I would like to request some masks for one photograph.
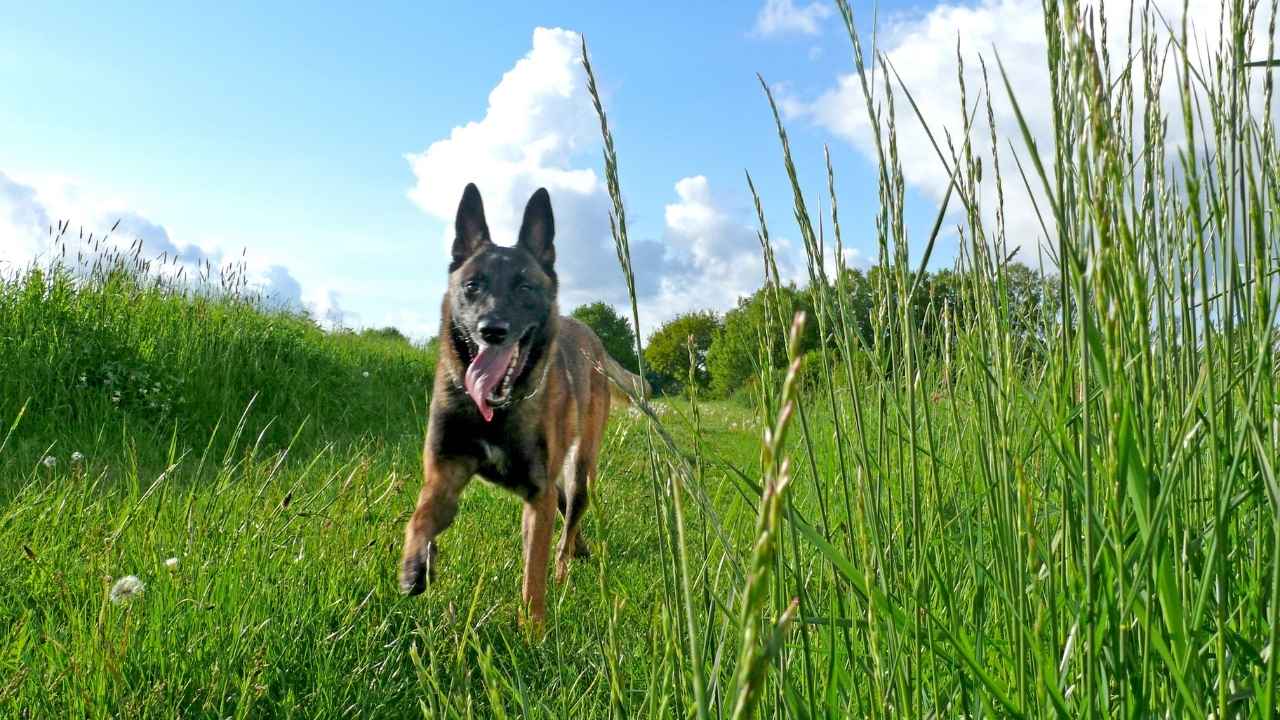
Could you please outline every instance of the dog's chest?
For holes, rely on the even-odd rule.
[[[484,439],[476,439],[477,458],[479,462],[478,474],[488,481],[503,487],[525,498],[530,498],[537,494],[539,484],[534,476],[534,464],[530,458],[510,447]]]
[[[492,443],[481,438],[477,443],[480,450],[481,469],[499,475],[507,475],[510,461],[510,455],[506,449],[500,445]]]

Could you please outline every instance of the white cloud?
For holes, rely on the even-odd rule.
[[[947,156],[946,134],[959,144],[963,117],[957,73],[957,42],[964,61],[964,77],[970,109],[981,98],[973,129],[974,148],[986,169],[980,199],[986,213],[994,213],[995,198],[989,125],[987,121],[980,57],[987,62],[1006,203],[1005,212],[1010,244],[1026,248],[1022,261],[1035,263],[1035,245],[1045,239],[1009,148],[1011,142],[1024,164],[1042,210],[1046,207],[994,57],[997,51],[1042,157],[1051,158],[1053,151],[1053,107],[1050,101],[1044,23],[1040,0],[981,0],[965,3],[942,3],[925,12],[893,16],[879,31],[880,48],[913,96]],[[847,141],[873,163],[877,161],[873,134],[857,73],[839,76],[834,86],[807,104],[784,96],[787,115],[804,117]],[[941,201],[950,178],[895,79],[894,86],[898,148],[905,182],[935,201]],[[1188,16],[1197,39],[1192,46],[1193,58],[1211,57],[1218,45],[1222,4],[1214,0],[1189,0]],[[1115,66],[1128,56],[1128,6],[1123,3],[1108,3],[1109,49]],[[1166,66],[1160,102],[1171,118],[1168,141],[1171,154],[1183,139],[1174,68]],[[1154,4],[1173,28],[1180,28],[1184,0],[1157,0]],[[877,67],[874,89],[883,108],[883,70]],[[1157,33],[1167,45],[1168,32],[1158,22]],[[1254,37],[1259,54],[1265,51],[1264,39]],[[1265,29],[1265,19],[1255,25]]]
[[[491,93],[484,118],[454,128],[448,137],[431,143],[424,152],[406,156],[418,181],[408,195],[422,210],[446,224],[441,246],[442,264],[453,235],[453,221],[463,188],[470,182],[476,183],[483,197],[487,221],[495,243],[514,244],[525,203],[536,189],[543,186],[550,192],[556,221],[557,269],[561,279],[563,306],[602,298],[619,302],[622,282],[608,228],[609,199],[603,181],[591,167],[599,158],[599,128],[586,86],[580,61],[581,41],[576,33],[561,29],[536,28],[530,51],[505,73]]]
[[[659,292],[641,304],[647,315],[659,321],[668,319],[680,313],[708,308],[723,311],[734,306],[738,298],[749,294],[761,286],[764,278],[762,255],[755,229],[726,212],[716,201],[705,176],[681,178],[675,185],[677,200],[664,208],[667,272],[661,279]],[[656,328],[657,322],[651,322],[649,327],[641,328],[647,334]]]
[[[136,242],[141,242],[140,258],[149,261],[152,273],[173,277],[181,271],[186,279],[200,278],[207,263],[215,283],[221,268],[237,267],[250,291],[257,292],[268,304],[295,309],[307,308],[324,325],[351,324],[351,317],[340,308],[335,291],[315,290],[304,299],[303,287],[287,267],[247,253],[228,258],[222,249],[175,241],[166,227],[134,209],[125,200],[96,194],[77,181],[59,177],[42,178],[25,183],[0,172],[0,273],[15,273],[25,268],[57,260],[75,268],[88,269],[98,257],[131,254]]]
[[[34,188],[16,182],[0,171],[0,272],[10,271],[12,266],[23,266],[39,251],[42,237],[48,232],[51,222],[46,210],[36,199]]]
[[[832,15],[833,11],[830,5],[822,2],[814,2],[798,7],[793,0],[766,0],[757,17],[753,33],[759,36],[766,37],[790,34],[815,35],[820,32],[821,22]]]
[[[608,216],[611,205],[605,184],[593,167],[600,162],[599,124],[585,86],[579,35],[568,30],[539,28],[534,31],[531,50],[505,74],[491,92],[484,117],[454,128],[448,137],[433,142],[423,152],[406,156],[418,181],[408,195],[423,211],[445,223],[440,245],[441,273],[453,234],[453,221],[463,187],[472,181],[480,188],[493,241],[507,246],[514,243],[525,202],[538,186],[549,189],[556,221],[557,272],[560,278],[560,305],[564,313],[579,304],[602,299],[623,309],[630,303],[610,235]],[[648,333],[679,312],[704,308],[723,310],[760,285],[763,277],[758,244],[751,226],[735,220],[714,200],[705,176],[684,178],[675,184],[676,201],[666,206],[662,242],[631,236],[631,251],[643,332]],[[402,320],[418,327],[430,326],[430,321],[407,317]]]
[[[1042,144],[1051,134],[1043,22],[1039,0],[985,0],[976,6],[940,5],[921,17],[892,18],[880,36],[884,53],[914,97],[945,153],[945,132],[958,139],[962,120],[960,92],[957,80],[956,45],[958,38],[965,58],[965,80],[970,104],[977,98],[982,81],[978,52],[988,54],[993,45],[998,48],[1022,107],[1029,112],[1028,123],[1046,153],[1053,146]],[[867,115],[859,75],[852,73],[839,77],[836,84],[803,109],[795,99],[789,99],[788,115],[807,115],[811,121],[848,141],[873,163],[877,159],[872,125]],[[894,93],[898,147],[905,182],[940,202],[951,179],[902,93]],[[1015,119],[995,76],[991,78],[996,124],[1003,138],[1014,139]],[[1012,203],[1008,215],[1010,237],[1035,236],[1039,227],[1031,210],[1021,211],[1022,204]],[[986,156],[983,162],[990,166],[985,110],[978,113],[974,135],[976,150]],[[1001,163],[1007,193],[1012,192],[1016,170],[1012,159],[1002,148]],[[997,73],[993,59],[988,57],[991,74]],[[878,69],[876,86],[884,77]]]
[[[307,293],[301,303],[308,309],[313,318],[323,326],[332,329],[342,327],[348,328],[358,326],[360,322],[359,314],[343,309],[339,291],[329,288]],[[303,298],[300,292],[298,297]]]

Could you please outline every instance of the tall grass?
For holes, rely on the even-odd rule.
[[[23,462],[116,446],[133,429],[221,455],[240,417],[245,416],[245,436],[274,449],[296,442],[304,451],[331,442],[347,445],[363,436],[371,438],[416,431],[425,416],[425,392],[434,371],[433,358],[409,343],[346,332],[326,333],[300,310],[263,296],[246,282],[243,266],[200,267],[195,277],[186,277],[187,267],[165,258],[147,260],[140,242],[123,251],[104,237],[71,243],[85,249],[68,258],[67,224],[60,224],[51,245],[61,250],[49,261],[0,276],[0,418],[17,419],[2,463]]]
[[[664,613],[687,617],[688,640],[669,639],[680,671],[675,715],[740,715],[758,702],[764,716],[1057,716],[1274,717],[1276,705],[1276,643],[1280,606],[1280,492],[1275,469],[1280,450],[1277,338],[1279,176],[1270,73],[1245,53],[1259,32],[1257,3],[1227,2],[1220,46],[1193,57],[1192,27],[1168,28],[1150,5],[1131,5],[1126,58],[1110,57],[1105,14],[1079,2],[1046,0],[1044,10],[1054,124],[1051,145],[1037,145],[995,51],[985,59],[978,91],[961,85],[963,132],[943,137],[921,114],[885,58],[866,56],[849,3],[840,0],[879,162],[879,209],[874,222],[883,287],[870,343],[850,331],[840,273],[827,279],[824,221],[811,214],[781,118],[773,107],[800,234],[809,261],[811,302],[824,342],[818,392],[794,398],[798,437],[787,449],[796,466],[780,532],[760,527],[758,542],[777,543],[767,596],[756,565],[749,579],[715,573],[711,554],[696,573],[704,595],[668,585]],[[911,257],[897,130],[905,122],[924,122],[951,183],[921,256]],[[1051,245],[1037,249],[1052,268],[1058,310],[1014,318],[1007,264],[1019,249],[1003,223],[1006,202],[1033,203]],[[932,354],[910,309],[945,217],[958,217],[962,315],[932,302],[926,311],[947,331],[944,352]],[[766,434],[760,466],[746,469],[716,457],[713,445],[695,437],[696,454],[737,482],[750,504],[774,505],[775,451]],[[659,519],[706,489],[689,483],[689,458],[678,448],[653,446]],[[999,137],[993,117],[993,94],[1014,105],[1020,128],[1014,137]],[[616,152],[598,98],[614,207],[621,208]],[[845,257],[830,157],[826,166],[837,264]],[[793,597],[800,600],[793,629],[761,646],[762,624],[789,617]],[[772,373],[761,370],[761,419],[778,412]],[[777,282],[768,230],[757,196],[767,281]],[[1016,148],[1018,178],[1011,183],[998,161],[1002,145]],[[1158,96],[1170,84],[1178,89],[1180,112],[1167,116]],[[764,337],[786,332],[790,309],[778,305]],[[686,536],[672,532],[673,558],[684,557]],[[727,686],[751,686],[749,701],[735,701]],[[768,648],[774,672],[761,673],[755,659]],[[976,112],[987,115],[990,133],[976,132]],[[1183,142],[1169,140],[1170,123],[1182,128]],[[996,160],[983,180],[982,156]]]

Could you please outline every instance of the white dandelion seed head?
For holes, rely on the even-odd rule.
[[[74,451],[71,456],[71,461],[74,463],[78,463],[82,462],[85,458],[84,454],[78,451]]]
[[[52,455],[47,455],[42,459],[41,463],[46,467],[51,468],[55,467],[56,463],[56,458]]]
[[[143,582],[135,576],[130,575],[119,578],[112,587],[109,595],[111,602],[118,604],[126,602],[143,593],[145,588]]]
[[[362,372],[362,375],[365,379],[366,378],[370,377],[370,374],[367,370]]]
[[[176,570],[180,560],[176,557],[170,557],[164,561],[165,566],[171,570]]]

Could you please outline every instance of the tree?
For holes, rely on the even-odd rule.
[[[1002,285],[994,278],[983,280],[971,269],[960,271],[945,268],[906,279],[907,287],[916,290],[910,299],[909,322],[916,334],[914,346],[921,360],[939,357],[949,341],[954,343],[959,334],[972,329],[978,317],[990,307],[997,310],[1007,307],[1007,317],[1002,316],[1014,341],[1015,353],[1023,360],[1043,345],[1044,324],[1053,325],[1059,316],[1055,277],[1045,277],[1021,263],[1011,262],[1002,269]],[[869,269],[865,276],[851,269],[845,276],[846,304],[860,325],[865,339],[886,342],[900,334],[901,288],[894,269],[878,265]]]
[[[610,305],[600,301],[576,307],[569,315],[592,329],[601,340],[607,352],[622,366],[633,372],[638,372],[639,365],[635,349],[635,335],[628,319],[622,316]]]
[[[841,277],[832,280],[833,302],[842,302],[844,318],[848,325],[848,329],[851,334],[850,341],[856,345],[858,341],[856,336],[860,336],[863,342],[870,344],[872,337],[873,292],[867,274],[857,268],[845,268]],[[843,290],[843,301],[838,295]],[[838,308],[832,312],[840,313]]]
[[[727,397],[741,387],[758,372],[762,363],[772,368],[784,368],[787,362],[786,339],[794,312],[804,309],[809,315],[800,344],[801,354],[818,347],[817,323],[813,316],[809,295],[791,286],[774,287],[766,285],[747,298],[741,298],[737,307],[726,313],[722,328],[715,336],[707,355],[711,391],[719,396]]]
[[[688,382],[690,367],[688,338],[693,337],[694,349],[694,378],[699,387],[706,388],[710,380],[707,364],[707,354],[714,336],[721,329],[721,322],[713,311],[698,311],[680,315],[660,327],[651,337],[644,351],[645,362],[659,381],[655,386],[661,388],[679,387]]]
[[[1031,335],[1037,333],[1045,322],[1052,325],[1057,321],[1060,308],[1059,296],[1057,292],[1058,280],[1054,275],[1043,276],[1037,271],[1017,261],[1006,266],[1005,271],[1005,284],[1008,295],[1010,323],[1016,335]]]

